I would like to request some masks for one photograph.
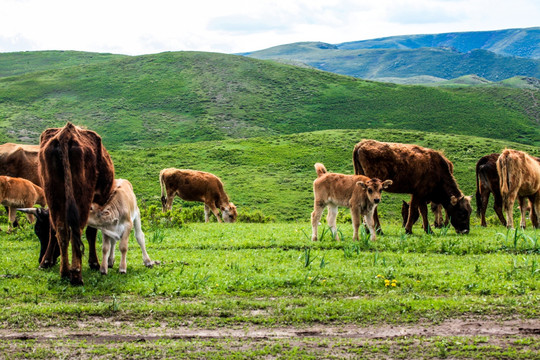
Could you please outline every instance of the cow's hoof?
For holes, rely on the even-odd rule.
[[[100,270],[101,275],[107,275],[107,273],[108,273],[106,269],[104,270]]]
[[[119,270],[119,273],[122,274],[126,274],[127,272],[127,270]]]
[[[70,281],[71,285],[78,286],[82,286],[83,284],[82,275],[79,269],[73,269],[69,271],[71,275],[70,277]]]
[[[100,264],[97,262],[89,262],[89,266],[91,270],[100,270]]]
[[[53,263],[49,261],[42,261],[39,266],[40,269],[45,269],[50,268],[54,266],[54,263]]]

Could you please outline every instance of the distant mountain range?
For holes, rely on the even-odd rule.
[[[492,31],[400,36],[335,44],[316,42],[308,42],[288,44],[243,54],[243,55],[260,59],[272,59],[291,63],[301,63],[322,70],[366,79],[381,80],[392,78],[399,83],[414,83],[416,78],[432,77],[448,80],[467,75],[475,75],[490,81],[499,81],[518,76],[525,77],[540,78],[540,27],[538,28],[515,29]]]

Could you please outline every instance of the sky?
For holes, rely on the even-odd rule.
[[[153,0],[149,1],[129,0],[0,0],[0,52],[47,50],[73,50],[133,55],[151,54],[167,51],[204,51],[226,53],[248,52],[294,42],[319,41],[333,44],[398,35],[431,34],[450,32],[479,31],[534,27],[540,26],[540,0],[270,0]]]

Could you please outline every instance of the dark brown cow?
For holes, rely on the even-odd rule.
[[[6,143],[0,146],[0,175],[22,178],[28,180],[41,187],[41,181],[38,172],[38,157],[39,145],[26,145],[10,143]]]
[[[86,225],[92,201],[102,206],[106,203],[111,193],[114,176],[114,168],[111,158],[102,144],[101,137],[95,132],[77,127],[68,122],[63,128],[46,129],[41,135],[39,157],[39,170],[45,194],[50,211],[51,224],[56,232],[61,256],[60,273],[62,277],[69,277],[72,285],[82,285],[81,259],[84,246],[81,240],[81,233]],[[95,237],[90,236],[89,241],[89,263],[91,268],[99,270],[99,264],[95,250]],[[42,267],[48,267],[51,263],[53,246],[49,246],[41,264]],[[72,263],[70,268],[68,249],[70,241],[72,248]]]
[[[209,221],[210,210],[214,214],[220,223],[219,210],[222,212],[223,221],[228,222],[235,222],[237,217],[237,212],[236,207],[229,199],[228,195],[225,193],[223,185],[220,179],[216,176],[210,173],[200,171],[192,170],[170,168],[164,169],[160,172],[161,195],[162,208],[164,212],[172,209],[173,197],[178,196],[184,200],[189,201],[196,201],[204,203],[205,221]]]
[[[528,198],[531,204],[531,221],[535,229],[539,227],[538,217],[540,214],[540,162],[535,158],[522,151],[509,149],[505,149],[498,158],[496,164],[500,182],[500,189],[503,202],[503,209],[507,216],[507,227],[513,227],[513,206],[517,196],[519,202],[521,217],[521,227],[524,228],[526,224],[526,212],[527,206],[525,201]]]
[[[458,233],[468,233],[470,229],[470,215],[472,211],[470,204],[470,198],[462,194],[452,173],[451,162],[438,151],[410,144],[386,143],[373,140],[363,140],[355,146],[353,153],[353,162],[356,174],[393,180],[393,184],[387,189],[388,192],[397,193],[407,193],[412,195],[408,220],[404,230],[408,233],[412,233],[413,219],[411,212],[418,207],[422,216],[424,229],[427,233],[431,232],[427,215],[427,202],[440,203],[448,213],[451,223]],[[376,213],[376,223],[380,228],[380,222]]]
[[[502,198],[499,183],[499,177],[496,164],[498,158],[500,154],[496,153],[492,153],[492,154],[484,156],[476,163],[476,195],[477,213],[481,218],[481,226],[487,227],[487,225],[485,216],[489,200],[490,193],[493,193],[494,203],[493,208],[503,226],[507,224],[502,211]]]
[[[46,205],[44,193],[42,188],[25,179],[6,176],[0,176],[0,204],[8,208],[8,214],[10,223],[9,228],[18,226],[16,219],[16,210],[20,207],[31,207],[37,204],[44,207]],[[29,221],[33,222],[33,215],[28,214]]]

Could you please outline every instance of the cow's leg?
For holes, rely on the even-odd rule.
[[[96,249],[97,229],[88,226],[86,229],[86,236],[89,247],[89,255],[88,262],[90,269],[95,270],[101,270],[99,262],[97,255]]]
[[[156,264],[159,264],[159,262],[151,260],[146,250],[145,243],[145,236],[142,230],[141,225],[140,212],[139,214],[138,210],[136,216],[133,222],[133,226],[135,234],[135,237],[140,247],[142,254],[143,262],[146,267],[151,267]]]
[[[209,206],[205,204],[204,206],[205,222],[208,223],[209,221],[210,212],[210,208]]]
[[[494,210],[503,226],[507,226],[507,222],[504,216],[503,211],[503,201],[501,195],[496,193],[497,192],[493,192],[494,204],[493,206]]]
[[[382,235],[384,235],[381,226],[380,221],[378,215],[378,211],[376,207],[373,214],[373,216],[375,227],[377,234]]]
[[[429,234],[429,233],[433,232],[432,231],[430,227],[428,216],[427,204],[425,202],[421,201],[420,200],[419,209],[420,213],[422,217],[423,223],[423,227],[425,232]]]
[[[411,196],[411,199],[409,207],[409,212],[407,222],[405,226],[405,232],[408,234],[412,234],[412,227],[414,223],[418,217],[418,201],[415,196]],[[376,209],[375,212],[376,214]]]
[[[57,236],[58,244],[60,248],[60,274],[62,278],[70,278],[70,266],[68,250],[70,240],[69,237],[69,230],[65,224],[59,223],[61,224],[56,224],[57,231],[56,236]],[[45,258],[51,247],[49,242],[49,245]]]
[[[81,234],[83,229],[71,229],[71,231],[68,230],[68,234],[70,234],[71,242],[72,256],[72,260],[70,272],[70,283],[73,285],[83,285],[82,274],[82,248],[77,244],[82,244]]]
[[[434,215],[434,227],[437,228],[442,228],[443,226],[442,213],[442,208],[440,205],[440,204],[431,203],[430,207]]]
[[[540,228],[540,192],[529,198],[531,205],[530,217],[534,228]]]
[[[219,222],[221,223],[222,221],[219,215],[219,210],[218,210],[213,202],[209,202],[211,203],[205,203],[205,205],[209,207],[212,212],[216,217],[218,221]]]
[[[354,206],[353,205],[350,209],[353,229],[353,240],[358,242],[359,238],[358,234],[359,230],[359,227],[361,222],[361,218],[360,213],[358,207]],[[374,230],[372,227],[370,230]]]
[[[133,225],[132,223],[128,223],[126,227],[122,236],[120,240],[119,247],[119,249],[121,253],[121,259],[119,267],[119,272],[123,274],[127,273],[127,258],[128,244],[130,235]]]
[[[111,243],[110,239],[107,235],[103,234],[102,239],[102,260],[101,264],[100,271],[102,275],[106,275],[108,271],[108,267],[109,255],[111,248]]]
[[[481,207],[479,210],[481,218],[481,226],[486,227],[487,227],[487,224],[485,216],[487,209],[489,198],[490,192],[487,188],[480,185],[481,187]]]
[[[324,210],[324,203],[321,203],[315,202],[314,206],[314,210],[311,215],[312,233],[312,241],[317,241],[318,229],[318,225],[320,221],[322,214]]]
[[[49,268],[55,265],[56,261],[54,258],[55,249],[59,246],[58,236],[55,240],[52,233],[53,232],[52,225],[53,224],[51,224],[49,232],[49,238],[48,245],[44,254],[40,262],[39,268],[46,269],[44,268]]]
[[[176,193],[167,191],[167,197],[165,203],[165,211],[170,210],[172,210],[172,206],[175,194]]]
[[[526,227],[526,217],[527,203],[527,199],[528,198],[519,196],[518,199],[521,216],[520,223],[520,227],[523,229],[527,228]]]
[[[517,191],[513,191],[515,192],[510,192],[504,196],[503,194],[503,209],[506,214],[507,222],[507,228],[514,228],[513,215],[513,208],[517,195]]]
[[[371,235],[370,240],[375,242],[376,238],[375,223],[373,214],[374,214],[376,208],[372,211],[368,212],[368,213],[364,218]]]
[[[327,223],[331,230],[332,234],[332,235],[336,240],[340,240],[337,232],[337,226],[336,221],[338,212],[338,208],[336,205],[330,204],[329,204],[327,208],[328,211],[327,216]]]
[[[19,224],[18,223],[16,215],[17,215],[16,208],[14,207],[9,207],[8,210],[9,223],[8,226],[8,232],[12,230],[14,227],[18,227]]]

